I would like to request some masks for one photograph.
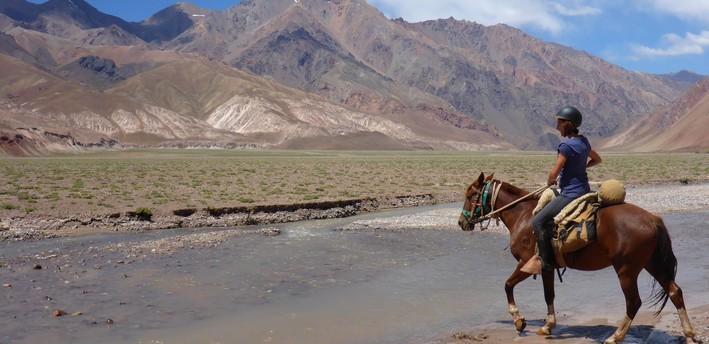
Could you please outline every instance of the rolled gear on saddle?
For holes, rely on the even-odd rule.
[[[619,181],[614,179],[610,179],[601,183],[598,194],[598,200],[601,206],[608,206],[620,204],[624,203],[626,192],[625,186]]]

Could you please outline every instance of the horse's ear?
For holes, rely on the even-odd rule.
[[[482,185],[484,182],[485,178],[484,173],[481,173],[479,177],[478,178],[477,183],[478,185]]]
[[[485,180],[486,181],[491,181],[493,179],[494,173],[493,171],[493,173],[486,177]]]

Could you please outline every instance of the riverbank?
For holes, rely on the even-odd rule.
[[[653,213],[658,214],[704,211],[709,209],[709,184],[700,184],[696,185],[663,185],[627,187],[626,202],[637,205]],[[360,230],[367,229],[390,230],[402,230],[422,228],[453,230],[461,230],[456,223],[458,212],[451,213],[428,213],[405,217],[355,221],[347,226],[342,230]],[[507,234],[507,230],[503,224],[492,221],[488,223],[484,223],[486,230],[503,234]]]
[[[123,232],[183,228],[207,228],[230,227],[248,225],[285,223],[309,220],[340,218],[390,209],[430,205],[462,201],[462,196],[456,193],[357,199],[347,201],[317,202],[263,206],[212,208],[195,208],[177,209],[143,218],[137,212],[111,213],[78,213],[67,216],[59,216],[55,214],[44,214],[36,212],[22,216],[0,219],[0,241],[19,241],[117,231]],[[663,185],[628,187],[627,202],[635,204],[654,213],[693,211],[709,209],[709,184],[687,185],[686,184]],[[409,222],[409,226],[450,226],[450,223],[423,223],[419,222]],[[505,231],[501,226],[491,222],[490,230]],[[383,226],[407,227],[406,223],[388,223]],[[353,223],[349,229],[357,229],[359,223]],[[365,228],[373,224],[360,224]]]
[[[265,224],[285,223],[309,220],[340,218],[389,209],[430,205],[458,201],[461,196],[454,194],[428,194],[385,198],[370,198],[345,201],[321,202],[244,207],[208,208],[199,209],[193,208],[175,210],[170,213],[165,213],[144,218],[137,212],[111,213],[79,213],[69,216],[36,213],[0,220],[0,241],[16,241],[41,239],[116,231],[122,232],[184,228],[210,228]]]

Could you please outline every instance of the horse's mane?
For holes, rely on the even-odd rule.
[[[513,185],[507,182],[504,182],[500,181],[502,184],[502,188],[506,190],[510,193],[519,197],[520,198],[524,196],[529,194],[530,192],[526,190]]]

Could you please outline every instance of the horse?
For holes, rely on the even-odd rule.
[[[638,276],[643,268],[654,278],[651,298],[655,306],[662,303],[655,316],[659,315],[669,298],[676,308],[687,343],[697,343],[685,306],[682,291],[675,281],[677,261],[672,249],[671,239],[662,219],[637,206],[626,203],[599,208],[596,221],[597,239],[578,251],[562,254],[568,268],[587,271],[595,271],[612,266],[617,274],[626,302],[626,315],[614,333],[604,341],[611,344],[623,341],[642,303],[638,289]],[[514,296],[514,287],[532,275],[520,270],[534,256],[536,242],[532,225],[532,210],[536,207],[539,198],[537,193],[532,193],[507,183],[492,178],[494,174],[487,177],[482,173],[467,187],[463,209],[457,222],[463,231],[470,231],[482,220],[493,217],[501,220],[508,229],[510,236],[510,252],[518,262],[515,269],[506,281],[504,288],[507,297],[509,314],[513,317],[516,330],[521,333],[527,326],[525,318],[520,315]],[[554,271],[542,271],[541,275],[547,311],[546,323],[536,332],[540,335],[549,336],[556,325],[554,305]]]

